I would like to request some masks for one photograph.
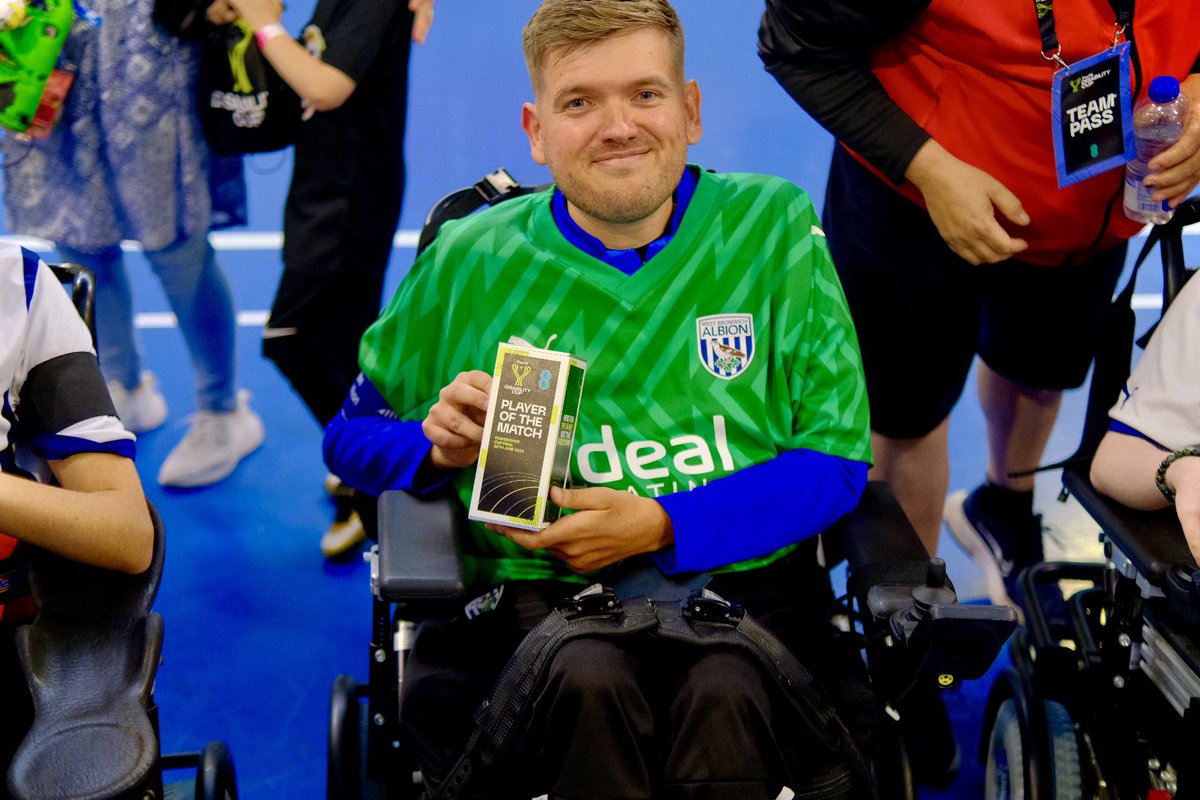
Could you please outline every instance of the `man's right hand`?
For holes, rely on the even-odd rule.
[[[1019,199],[1000,182],[987,173],[956,158],[931,138],[920,149],[904,174],[922,193],[931,219],[948,246],[960,257],[972,264],[995,263],[1006,260],[1025,250],[1028,246],[1025,240],[1011,237],[997,221],[997,210],[1016,225],[1027,225],[1030,220]]]
[[[468,467],[478,459],[490,393],[491,375],[478,370],[461,373],[448,385],[440,391],[438,402],[433,405],[422,425],[423,432],[433,445],[430,454],[430,463],[441,470]]]

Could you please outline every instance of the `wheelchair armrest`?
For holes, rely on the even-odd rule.
[[[1102,529],[1110,547],[1109,553],[1117,567],[1125,576],[1154,589],[1150,594],[1162,593],[1183,622],[1189,625],[1200,625],[1200,570],[1190,552],[1176,513],[1172,507],[1150,512],[1132,509],[1100,493],[1092,484],[1086,467],[1071,467],[1064,469],[1063,484]]]
[[[147,779],[159,756],[157,734],[150,717],[151,696],[163,640],[163,618],[151,610],[163,569],[164,546],[161,519],[151,506],[155,537],[152,565],[140,575],[127,575],[75,562],[39,551],[30,565],[30,587],[39,609],[33,622],[17,630],[17,650],[34,700],[34,722],[13,759],[8,776],[9,788],[15,798],[76,797],[112,797],[136,788]]]
[[[1063,482],[1070,493],[1092,517],[1116,547],[1131,561],[1133,565],[1151,584],[1160,588],[1164,586],[1168,572],[1174,564],[1195,565],[1191,555],[1174,509],[1168,508],[1157,511],[1141,511],[1129,508],[1103,495],[1091,484],[1086,467],[1067,467],[1063,473]]]
[[[464,594],[464,584],[456,543],[468,524],[464,509],[448,489],[420,497],[398,489],[382,493],[379,499],[379,545],[373,557],[372,590],[380,600],[399,602],[458,598]]]
[[[848,562],[848,589],[857,601],[867,637],[884,641],[887,646],[874,657],[880,658],[885,650],[891,662],[903,654],[906,674],[918,678],[935,677],[944,688],[960,680],[977,678],[985,673],[1018,623],[1014,608],[960,604],[940,558],[931,559],[887,484],[871,481],[858,505],[831,530],[834,540],[838,540]],[[908,682],[899,675],[892,675],[890,681],[899,688]]]

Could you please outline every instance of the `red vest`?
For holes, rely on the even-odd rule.
[[[1040,55],[1042,47],[1033,3],[1026,0],[934,0],[907,32],[877,48],[872,57],[873,70],[893,99],[954,156],[991,174],[1018,196],[1032,221],[1024,229],[1000,219],[1012,235],[1028,240],[1030,248],[1018,257],[1036,263],[1059,264],[1070,254],[1086,250],[1098,237],[1106,206],[1122,185],[1124,169],[1114,169],[1063,189],[1058,188],[1053,149],[1050,89],[1055,66]],[[1200,50],[1200,0],[1141,0],[1137,5],[1133,27],[1143,74],[1142,94],[1154,76],[1166,74],[1185,79]],[[1106,0],[1058,0],[1053,7],[1063,57],[1069,64],[1099,52],[1112,42],[1115,16]],[[1142,227],[1124,217],[1119,199],[1096,249],[1107,249],[1137,233]],[[909,183],[899,191],[921,204],[920,193]]]

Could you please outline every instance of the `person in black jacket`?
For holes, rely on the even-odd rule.
[[[286,82],[307,102],[308,112],[295,148],[294,171],[284,211],[283,273],[263,336],[263,354],[278,366],[322,428],[337,414],[358,372],[358,344],[364,330],[379,316],[385,275],[400,214],[405,177],[403,154],[410,41],[424,42],[432,21],[434,0],[319,0],[299,43],[280,26],[281,5],[275,0],[216,0],[227,9],[215,15],[218,22],[240,15],[255,31],[262,52]],[[320,541],[327,557],[340,556],[363,541],[364,529],[348,489],[334,491],[339,503],[338,517]]]

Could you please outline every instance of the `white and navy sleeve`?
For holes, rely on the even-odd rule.
[[[26,317],[21,352],[5,401],[6,408],[16,420],[15,433],[28,444],[34,454],[46,460],[59,460],[81,452],[111,453],[131,458],[135,455],[134,435],[125,430],[117,418],[92,346],[90,333],[55,276],[34,254],[22,249],[20,253]]]

